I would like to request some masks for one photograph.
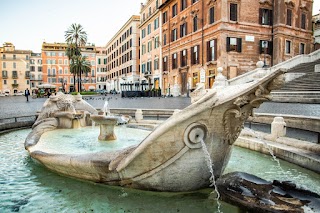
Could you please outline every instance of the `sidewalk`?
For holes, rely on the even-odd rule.
[[[122,98],[118,95],[110,95],[106,96],[84,96],[83,99],[96,108],[102,108],[106,100],[109,99],[109,104],[110,108],[117,108],[162,109],[183,109],[191,104],[191,99],[186,97],[150,98]],[[4,118],[21,116],[28,115],[34,115],[37,111],[41,110],[43,104],[48,98],[39,98],[35,99],[29,98],[29,102],[26,102],[26,98],[23,96],[10,96],[8,97],[0,97],[0,118]],[[269,102],[265,102],[259,108],[254,110],[254,112],[264,113],[281,114],[299,115],[320,117],[320,104],[311,104],[289,103]]]

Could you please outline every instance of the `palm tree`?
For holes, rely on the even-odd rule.
[[[81,91],[81,74],[85,73],[85,74],[91,71],[91,65],[89,61],[87,60],[87,56],[77,55],[79,56],[75,55],[72,58],[73,63],[71,64],[70,65],[70,72],[75,73],[79,76],[78,81],[78,91]]]
[[[85,45],[87,41],[87,35],[82,26],[79,24],[74,23],[69,27],[67,31],[65,31],[65,39],[68,44],[68,47],[66,51],[66,55],[67,55],[70,61],[70,72],[73,73],[74,79],[74,89],[75,87],[75,83],[76,75],[80,75],[80,83],[78,80],[78,88],[78,92],[81,92],[81,71],[79,74],[78,71],[79,70],[71,69],[71,67],[75,62],[73,56],[81,56],[81,46]]]

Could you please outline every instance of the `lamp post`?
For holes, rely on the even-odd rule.
[[[267,41],[263,41],[262,44],[263,44],[264,52],[264,63],[263,67],[265,68],[267,66],[266,63],[266,55],[267,45]]]

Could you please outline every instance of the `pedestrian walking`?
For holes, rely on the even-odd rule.
[[[28,98],[30,94],[28,87],[25,91],[25,96],[27,100],[28,103]]]

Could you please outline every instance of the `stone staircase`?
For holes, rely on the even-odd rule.
[[[271,92],[273,97],[271,101],[280,102],[288,102],[311,103],[320,103],[320,72],[315,72],[315,65],[320,64],[320,59],[313,62],[303,63],[298,65],[288,70],[286,75],[291,76],[300,76],[290,81],[286,82],[284,86],[280,90]]]

